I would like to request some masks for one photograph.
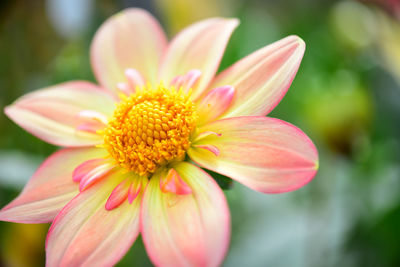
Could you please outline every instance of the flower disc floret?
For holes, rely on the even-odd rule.
[[[185,93],[181,90],[177,91],[174,87],[168,88],[160,85],[156,88],[142,88],[132,95],[123,98],[116,108],[112,118],[103,132],[104,140],[104,146],[119,165],[124,168],[143,176],[147,176],[156,171],[158,167],[164,165],[173,160],[183,158],[190,144],[189,138],[191,133],[195,126],[196,116],[194,105],[190,99],[190,95]]]

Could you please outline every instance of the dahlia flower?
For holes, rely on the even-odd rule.
[[[66,82],[27,94],[5,109],[5,113],[21,127],[45,141],[63,148],[53,154],[40,166],[19,196],[0,211],[0,220],[23,223],[51,223],[46,242],[46,266],[110,266],[117,263],[126,253],[140,233],[151,261],[158,266],[218,266],[223,260],[230,241],[230,214],[224,194],[216,182],[203,168],[225,175],[255,190],[265,193],[282,193],[300,188],[313,178],[318,167],[318,154],[312,142],[302,131],[290,124],[277,119],[265,117],[278,103],[289,87],[299,67],[305,48],[304,42],[298,36],[290,36],[257,51],[218,74],[217,69],[230,35],[239,22],[235,19],[214,18],[201,21],[183,30],[169,44],[158,22],[146,11],[139,9],[127,9],[112,17],[103,24],[95,35],[91,48],[91,63],[99,85],[83,81]]]

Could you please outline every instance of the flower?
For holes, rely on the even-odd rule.
[[[199,167],[205,168],[227,176],[255,190],[266,193],[278,193],[294,190],[308,183],[314,176],[318,167],[317,151],[311,140],[299,129],[281,120],[265,117],[283,97],[295,76],[305,49],[305,43],[297,36],[290,36],[257,51],[216,75],[216,71],[229,37],[239,22],[235,19],[213,18],[198,22],[179,33],[169,44],[158,22],[146,11],[139,9],[128,9],[114,16],[103,24],[96,34],[91,49],[91,64],[100,86],[82,81],[68,82],[27,94],[5,109],[6,114],[19,125],[36,136],[52,144],[65,147],[51,155],[38,169],[19,196],[0,211],[0,220],[25,223],[41,223],[52,222],[46,241],[46,266],[112,265],[122,258],[140,233],[151,261],[158,266],[217,266],[222,262],[228,247],[230,236],[230,214],[224,194],[212,177]]]

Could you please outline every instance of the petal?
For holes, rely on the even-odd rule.
[[[148,180],[146,177],[137,176],[132,182],[128,191],[128,199],[129,203],[131,203],[138,197],[140,192],[144,189],[147,184]]]
[[[197,134],[196,133],[196,137],[195,140],[199,140],[203,138],[208,137],[212,135],[217,136],[221,136],[221,134],[216,132],[208,131],[204,131],[202,132],[201,132]]]
[[[160,180],[160,188],[163,193],[174,193],[180,195],[191,194],[192,192],[191,188],[184,182],[175,169],[171,168],[166,175],[161,177]]]
[[[91,122],[97,122],[103,125],[106,125],[108,122],[108,118],[104,115],[98,112],[91,110],[82,110],[78,115],[79,117],[83,119],[87,119]]]
[[[140,72],[134,69],[129,68],[125,70],[125,72],[126,82],[123,82],[117,83],[117,93],[122,93],[128,96],[136,92],[137,87],[141,87],[145,86],[146,82],[144,77],[140,74]]]
[[[47,159],[42,164],[27,184],[21,194],[14,200],[0,211],[0,220],[24,223],[42,223],[51,222],[59,211],[79,192],[78,188],[78,184],[73,182],[72,177],[73,170],[82,162],[95,157],[105,156],[105,150],[94,148],[71,148],[59,150],[52,155]]]
[[[49,143],[62,146],[87,146],[97,144],[102,142],[102,137],[94,132],[85,131],[81,128],[82,124],[93,122],[96,118],[85,116],[89,113],[95,112],[105,117],[98,118],[98,120],[111,116],[115,107],[113,100],[109,94],[93,84],[86,82],[75,81],[56,85],[48,88],[35,91],[20,98],[11,105],[5,108],[5,112],[8,116],[11,119],[24,129],[43,140]]]
[[[222,136],[210,135],[193,142],[193,147],[188,150],[189,156],[201,166],[232,178],[255,190],[267,193],[277,193],[295,190],[301,187],[310,181],[316,173],[318,168],[318,153],[313,143],[301,130],[290,124],[276,119],[265,117],[238,117],[216,121],[205,126],[200,130],[218,132]],[[219,154],[215,155],[206,149],[195,147],[199,145],[211,145],[219,148]]]
[[[103,178],[110,173],[110,171],[116,167],[114,163],[110,162],[108,159],[104,158],[92,159],[84,162],[78,166],[77,166],[72,175],[73,181],[79,182],[79,190],[82,191],[86,190],[89,186],[93,184],[97,181]]]
[[[224,86],[213,89],[209,92],[199,103],[197,107],[197,112],[199,117],[197,121],[197,125],[202,125],[213,120],[217,118],[226,111],[229,107],[233,99],[235,91],[232,86]]]
[[[124,255],[138,236],[139,230],[139,215],[140,201],[139,199],[130,204],[127,200],[117,208],[110,211],[106,210],[105,204],[113,189],[126,177],[120,173],[117,173],[108,179],[104,179],[87,190],[82,192],[69,202],[56,217],[49,231],[46,242],[46,266],[111,266],[118,262]]]
[[[239,61],[218,75],[209,87],[209,89],[226,85],[232,86],[236,89],[235,97],[230,107],[222,117],[231,117],[255,115],[263,116],[269,113],[281,100],[287,91],[298,69],[305,50],[305,44],[303,40],[296,36],[290,36],[263,48],[253,53]]]
[[[132,69],[130,68],[125,70],[125,75],[127,78],[128,83],[129,85],[132,89],[136,89],[137,86],[141,87],[145,85],[145,79],[141,74],[140,72],[135,69]],[[134,90],[133,91],[134,93]]]
[[[88,187],[104,177],[109,174],[109,172],[115,167],[111,164],[104,164],[99,166],[98,166],[89,172],[83,177],[82,178],[79,185],[79,190],[82,191],[86,190]]]
[[[194,145],[194,147],[199,148],[205,149],[211,152],[216,156],[219,156],[220,152],[218,148],[216,146],[210,145]]]
[[[201,71],[197,70],[191,70],[186,73],[186,74],[177,76],[171,81],[170,86],[174,86],[177,89],[182,89],[185,93],[189,93],[191,88],[193,88],[198,81],[201,76]]]
[[[106,160],[105,158],[98,158],[96,159],[91,159],[84,162],[77,166],[73,172],[72,177],[74,182],[80,182],[82,179],[83,178],[94,169],[99,166],[104,164]]]
[[[193,98],[195,99],[206,87],[217,71],[219,64],[232,31],[236,28],[239,23],[237,19],[233,19],[211,18],[194,24],[185,29],[172,40],[162,61],[159,78],[168,85],[176,75],[181,75],[185,74],[189,71],[195,69],[201,71],[201,76],[193,89]]]
[[[104,115],[98,112],[91,110],[83,110],[77,115],[79,123],[79,124],[76,128],[76,129],[88,132],[94,133],[105,128],[108,122],[108,118]]]
[[[107,201],[105,205],[106,210],[111,210],[118,207],[119,206],[127,199],[128,195],[129,187],[130,189],[131,182],[129,179],[125,179],[117,186],[114,189],[107,200]]]
[[[222,261],[228,248],[230,233],[230,218],[228,206],[223,192],[212,178],[198,167],[182,161],[173,167],[192,190],[193,194],[181,195],[162,192],[159,185],[160,176],[156,174],[151,178],[142,201],[141,220],[141,230],[145,247],[152,262],[157,266],[218,266]]]
[[[94,74],[101,85],[117,93],[117,84],[121,82],[127,82],[126,78],[124,73],[126,69],[134,69],[141,73],[146,80],[154,84],[158,68],[160,57],[166,47],[167,41],[164,32],[155,18],[145,10],[134,8],[129,8],[113,16],[104,23],[97,32],[94,38],[91,48],[91,61]]]

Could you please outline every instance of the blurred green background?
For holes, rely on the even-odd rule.
[[[240,17],[241,24],[232,37],[221,65],[222,69],[255,50],[290,34],[297,34],[305,40],[307,47],[301,67],[287,95],[271,115],[297,125],[313,139],[320,153],[320,171],[311,183],[297,191],[278,195],[265,195],[251,190],[237,183],[226,191],[232,215],[232,241],[223,266],[400,266],[400,3],[396,0],[345,1],[297,0],[228,0],[224,1],[206,0],[100,1],[88,0],[1,0],[0,5],[0,109],[11,103],[18,97],[30,91],[64,81],[82,79],[94,81],[89,62],[89,46],[95,31],[106,18],[124,8],[134,6],[148,9],[159,19],[170,37],[193,21],[212,16]],[[57,149],[35,138],[14,124],[1,112],[0,117],[0,207],[4,206],[16,196],[43,159]],[[44,266],[44,238],[49,225],[29,225],[0,222],[0,266]],[[118,266],[151,266],[140,238]]]

